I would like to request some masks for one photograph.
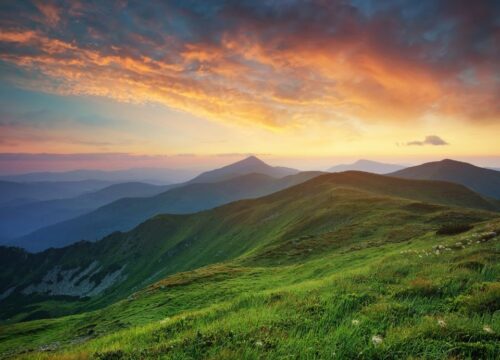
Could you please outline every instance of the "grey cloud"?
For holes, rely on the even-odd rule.
[[[411,141],[406,143],[407,146],[418,146],[431,145],[436,146],[449,145],[449,143],[444,140],[440,137],[436,135],[429,135],[428,137],[427,135],[423,141],[414,140],[416,141]]]

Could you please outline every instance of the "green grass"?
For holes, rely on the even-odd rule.
[[[4,326],[1,332],[0,351],[14,351],[21,358],[53,358],[68,359],[91,358],[164,358],[187,359],[210,358],[216,359],[303,358],[475,358],[496,359],[500,354],[498,346],[500,326],[499,237],[488,238],[483,234],[493,229],[500,230],[500,221],[477,224],[474,230],[455,236],[438,236],[431,232],[409,242],[397,243],[388,242],[375,246],[352,250],[343,248],[317,255],[306,255],[298,261],[275,266],[263,266],[258,253],[223,264],[218,264],[171,276],[103,310],[51,320],[44,320]],[[383,343],[376,345],[372,342],[372,336],[380,336]],[[436,246],[450,248],[437,253]],[[457,241],[466,244],[464,249]],[[44,348],[55,351],[39,351]]]
[[[297,187],[261,199],[239,202],[190,216],[159,216],[127,234],[119,234],[93,246],[126,259],[125,250],[139,240],[141,255],[133,265],[138,273],[97,300],[73,302],[62,299],[42,299],[26,305],[35,310],[54,311],[62,304],[57,317],[69,311],[77,314],[49,319],[20,322],[13,320],[0,326],[0,354],[6,357],[33,359],[133,359],[154,358],[177,359],[390,359],[394,358],[427,359],[499,359],[500,325],[500,221],[499,214],[417,201],[423,190],[398,188],[395,196],[385,195],[380,184],[371,189],[333,184],[319,178]],[[455,222],[471,226],[457,234],[441,234],[440,229]],[[92,248],[84,245],[82,255],[90,257]],[[172,258],[164,258],[165,251],[176,249]],[[132,284],[138,289],[134,292],[125,290]],[[190,246],[175,247],[190,240]]]

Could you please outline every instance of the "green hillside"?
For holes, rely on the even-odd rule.
[[[38,255],[5,248],[0,259],[6,263],[0,284],[2,293],[17,285],[1,304],[0,353],[29,358],[172,358],[185,359],[208,358],[296,358],[298,353],[304,358],[387,358],[389,354],[404,358],[497,358],[500,323],[499,244],[500,221],[497,213],[465,207],[489,209],[494,205],[462,186],[447,183],[406,180],[356,172],[320,176],[299,185],[259,199],[240,201],[194,215],[162,215],[149,220],[130,232],[114,234],[96,243],[82,243]],[[97,287],[110,275],[119,273],[118,280],[97,295],[81,298],[22,293],[23,289],[38,284],[55,267],[59,268],[53,282],[71,277],[85,283],[85,270]],[[59,316],[66,313],[80,313],[64,317],[15,323],[20,320]]]

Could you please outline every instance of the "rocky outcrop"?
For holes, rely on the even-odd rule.
[[[22,290],[23,294],[27,295],[35,293],[50,295],[63,295],[79,297],[92,296],[98,295],[114,284],[124,280],[126,277],[123,273],[125,266],[101,276],[99,280],[95,280],[92,276],[101,272],[101,267],[96,260],[83,269],[79,267],[63,270],[60,266],[56,266],[46,273],[40,283],[31,284]]]

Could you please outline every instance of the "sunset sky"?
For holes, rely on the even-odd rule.
[[[461,159],[489,166],[500,166],[500,2],[484,0],[372,1],[283,0],[197,1],[0,1],[0,166],[4,172],[50,169],[150,167],[206,167],[225,163],[253,153],[273,163],[304,168],[323,167],[362,158],[406,164],[445,158]]]

